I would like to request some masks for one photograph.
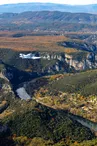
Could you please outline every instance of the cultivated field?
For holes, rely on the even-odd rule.
[[[0,48],[7,48],[19,51],[29,51],[38,50],[45,51],[43,50],[49,51],[47,50],[51,51],[49,50],[54,51],[64,51],[64,47],[58,46],[57,42],[65,41],[67,38],[63,36],[27,36],[19,37],[15,38],[17,37],[7,36],[7,35],[5,36],[1,36],[0,39]]]
[[[8,32],[4,31],[6,32],[0,32],[0,48],[5,48],[6,50],[6,48],[18,51],[36,51],[34,50],[41,51],[54,51],[70,53],[72,52],[76,52],[77,50],[73,48],[72,49],[70,48],[65,48],[57,43],[62,42],[70,39],[66,37],[61,35],[40,35],[39,33],[39,35],[31,33],[27,35],[26,34],[25,32]],[[23,34],[25,36],[19,37],[21,36],[17,37],[15,36]]]

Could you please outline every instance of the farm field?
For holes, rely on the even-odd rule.
[[[6,36],[6,34],[5,32],[5,36],[1,35],[0,40],[0,48],[7,48],[19,51],[36,51],[34,50],[41,51],[39,50],[44,51],[59,51],[63,52],[64,51],[64,47],[60,46],[59,47],[57,43],[60,42],[67,40],[68,39],[64,36],[28,36],[18,37]]]

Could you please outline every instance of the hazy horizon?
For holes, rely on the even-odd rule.
[[[93,4],[97,4],[97,0],[90,0],[86,1],[82,0],[71,0],[73,1],[69,0],[59,0],[61,1],[57,0],[52,0],[54,1],[50,0],[2,0],[4,1],[0,1],[0,5],[9,4],[23,3],[28,3],[35,2],[48,3],[54,3],[63,4],[76,5],[84,5]]]

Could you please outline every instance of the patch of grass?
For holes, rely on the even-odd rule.
[[[65,92],[74,93],[81,93],[81,94],[86,96],[95,94],[96,96],[97,94],[97,70],[91,70],[93,71],[88,71],[74,74],[70,74],[61,78],[60,77],[57,81],[56,79],[55,82],[51,82],[50,87],[48,84],[48,88],[52,91],[53,90],[57,90]]]

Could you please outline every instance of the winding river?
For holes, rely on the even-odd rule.
[[[91,121],[86,119],[79,116],[74,115],[70,114],[69,113],[69,117],[75,120],[84,126],[95,132],[97,132],[97,123]]]

